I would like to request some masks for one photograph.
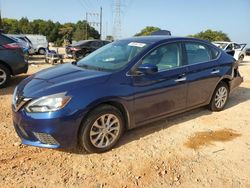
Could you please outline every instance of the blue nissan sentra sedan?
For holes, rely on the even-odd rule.
[[[23,144],[49,148],[65,148],[79,145],[90,152],[103,152],[113,148],[123,134],[125,130],[134,128],[162,118],[202,106],[207,106],[213,111],[221,111],[225,106],[229,97],[229,93],[243,81],[238,70],[238,66],[235,59],[210,43],[199,39],[161,36],[150,36],[148,37],[136,37],[113,42],[99,49],[77,62],[62,65],[41,71],[22,81],[16,88],[13,95],[13,120],[15,129]]]

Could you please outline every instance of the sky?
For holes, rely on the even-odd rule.
[[[186,36],[190,34],[194,34],[207,29],[222,31],[228,34],[232,41],[240,43],[248,43],[248,47],[250,47],[250,0],[121,0],[121,35],[123,38],[132,36],[137,33],[146,26],[153,26],[165,29],[170,30],[174,36]],[[26,17],[31,20],[36,19],[42,19],[55,21],[59,21],[60,23],[71,22],[75,22],[86,19],[86,12],[99,12],[101,6],[103,9],[103,35],[113,35],[113,21],[115,17],[114,10],[114,0],[44,0],[40,1],[34,0],[0,0],[0,8],[1,6],[2,17],[19,19],[22,17]],[[90,17],[90,21],[99,21],[94,17]]]

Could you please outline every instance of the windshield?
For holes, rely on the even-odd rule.
[[[79,66],[88,69],[92,69],[108,71],[113,71],[118,70],[127,65],[130,61],[131,60],[144,49],[149,45],[145,43],[126,41],[117,41],[112,43],[111,43],[104,46],[104,47],[100,48],[84,58],[77,62],[77,66]]]
[[[225,49],[228,44],[229,43],[216,43],[218,42],[214,43],[216,46],[222,49]]]

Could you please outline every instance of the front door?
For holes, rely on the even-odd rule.
[[[186,96],[187,90],[186,75],[186,67],[182,66],[182,49],[180,43],[170,43],[168,44],[164,44],[152,51],[142,60],[141,64],[145,65],[147,64],[156,65],[158,68],[158,72],[151,74],[147,74],[137,75],[133,76],[133,83],[135,90],[134,108],[135,110],[135,123],[139,124],[147,120],[151,120],[155,118],[161,117],[173,112],[186,108]]]

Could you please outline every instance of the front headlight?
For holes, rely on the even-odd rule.
[[[26,107],[25,109],[29,112],[53,112],[61,109],[69,102],[71,98],[70,96],[66,96],[66,92],[62,93],[60,93],[43,97],[42,97],[30,102]]]
[[[14,106],[17,100],[16,95],[17,91],[17,87],[15,87],[12,98],[12,103]]]

